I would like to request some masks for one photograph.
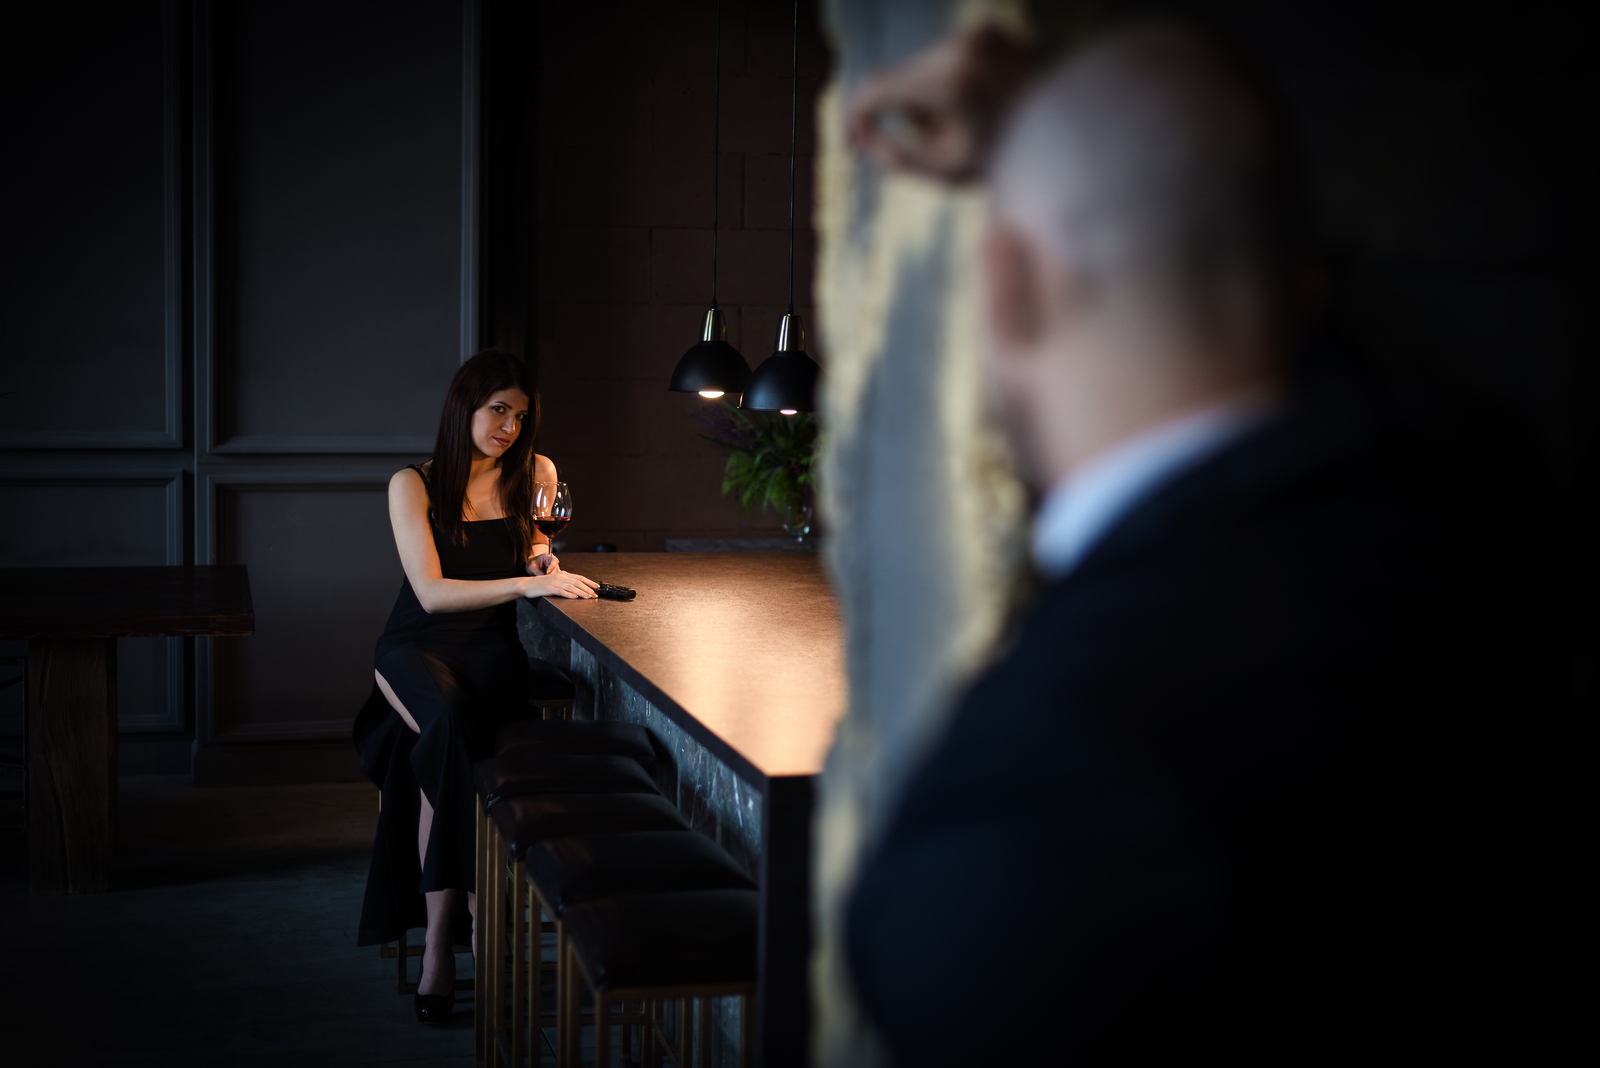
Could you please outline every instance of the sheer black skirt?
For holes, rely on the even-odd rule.
[[[364,774],[381,788],[382,805],[358,934],[358,946],[393,941],[409,928],[427,926],[423,893],[449,889],[473,890],[475,801],[471,777],[471,765],[492,755],[493,740],[500,726],[525,714],[529,688],[528,660],[514,630],[472,630],[454,634],[435,632],[409,640],[403,635],[386,633],[377,646],[376,667],[421,729],[413,733],[375,685],[352,731]],[[434,809],[425,859],[418,856],[419,788]],[[464,898],[455,920],[458,941],[464,941],[466,916]]]

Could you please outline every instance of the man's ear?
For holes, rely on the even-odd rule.
[[[1045,313],[1039,266],[1033,246],[1016,230],[1003,222],[993,222],[985,234],[983,248],[988,324],[995,340],[1008,349],[1029,349],[1042,339],[1045,327]]]

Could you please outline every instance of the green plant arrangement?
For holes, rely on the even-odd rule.
[[[743,515],[759,502],[764,513],[769,505],[779,508],[784,516],[784,530],[792,536],[803,537],[810,532],[813,519],[814,472],[820,432],[815,416],[808,412],[789,416],[744,412],[725,399],[719,405],[702,407],[693,417],[708,431],[700,436],[728,452],[721,493],[738,493]]]

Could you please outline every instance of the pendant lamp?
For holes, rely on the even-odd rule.
[[[798,74],[798,0],[794,2],[792,53],[790,194],[789,203],[789,285],[787,311],[780,321],[774,353],[751,374],[739,406],[743,409],[758,411],[777,411],[786,415],[816,411],[816,387],[820,371],[819,365],[806,354],[804,329],[800,319],[795,313],[793,300],[795,193]]]
[[[715,73],[713,141],[713,230],[711,307],[706,314],[700,341],[688,350],[678,362],[669,381],[668,390],[676,392],[696,392],[708,399],[720,398],[725,394],[743,393],[750,375],[749,363],[727,340],[724,316],[717,306],[716,293],[720,160],[720,5],[718,1],[716,18]]]

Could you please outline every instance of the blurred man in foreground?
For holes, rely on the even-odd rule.
[[[1197,33],[1152,22],[1106,35],[1034,85],[1004,127],[989,168],[994,216],[985,246],[990,381],[999,413],[1042,500],[1034,528],[1034,562],[1046,583],[1009,651],[968,692],[864,868],[848,913],[851,967],[866,1010],[902,1065],[1132,1061],[1213,1052],[1255,1061],[1481,1048],[1501,1037],[1537,1041],[1514,994],[1542,949],[1526,905],[1543,892],[1545,796],[1536,789],[1552,704],[1551,612],[1539,563],[1540,505],[1498,457],[1473,459],[1435,425],[1383,402],[1302,336],[1301,232],[1291,155],[1277,114],[1248,71]],[[926,86],[987,50],[971,36],[864,90],[854,136],[870,156],[931,174],[960,179],[987,135],[951,129],[1004,99],[1003,78],[961,75],[973,106],[944,108]]]

